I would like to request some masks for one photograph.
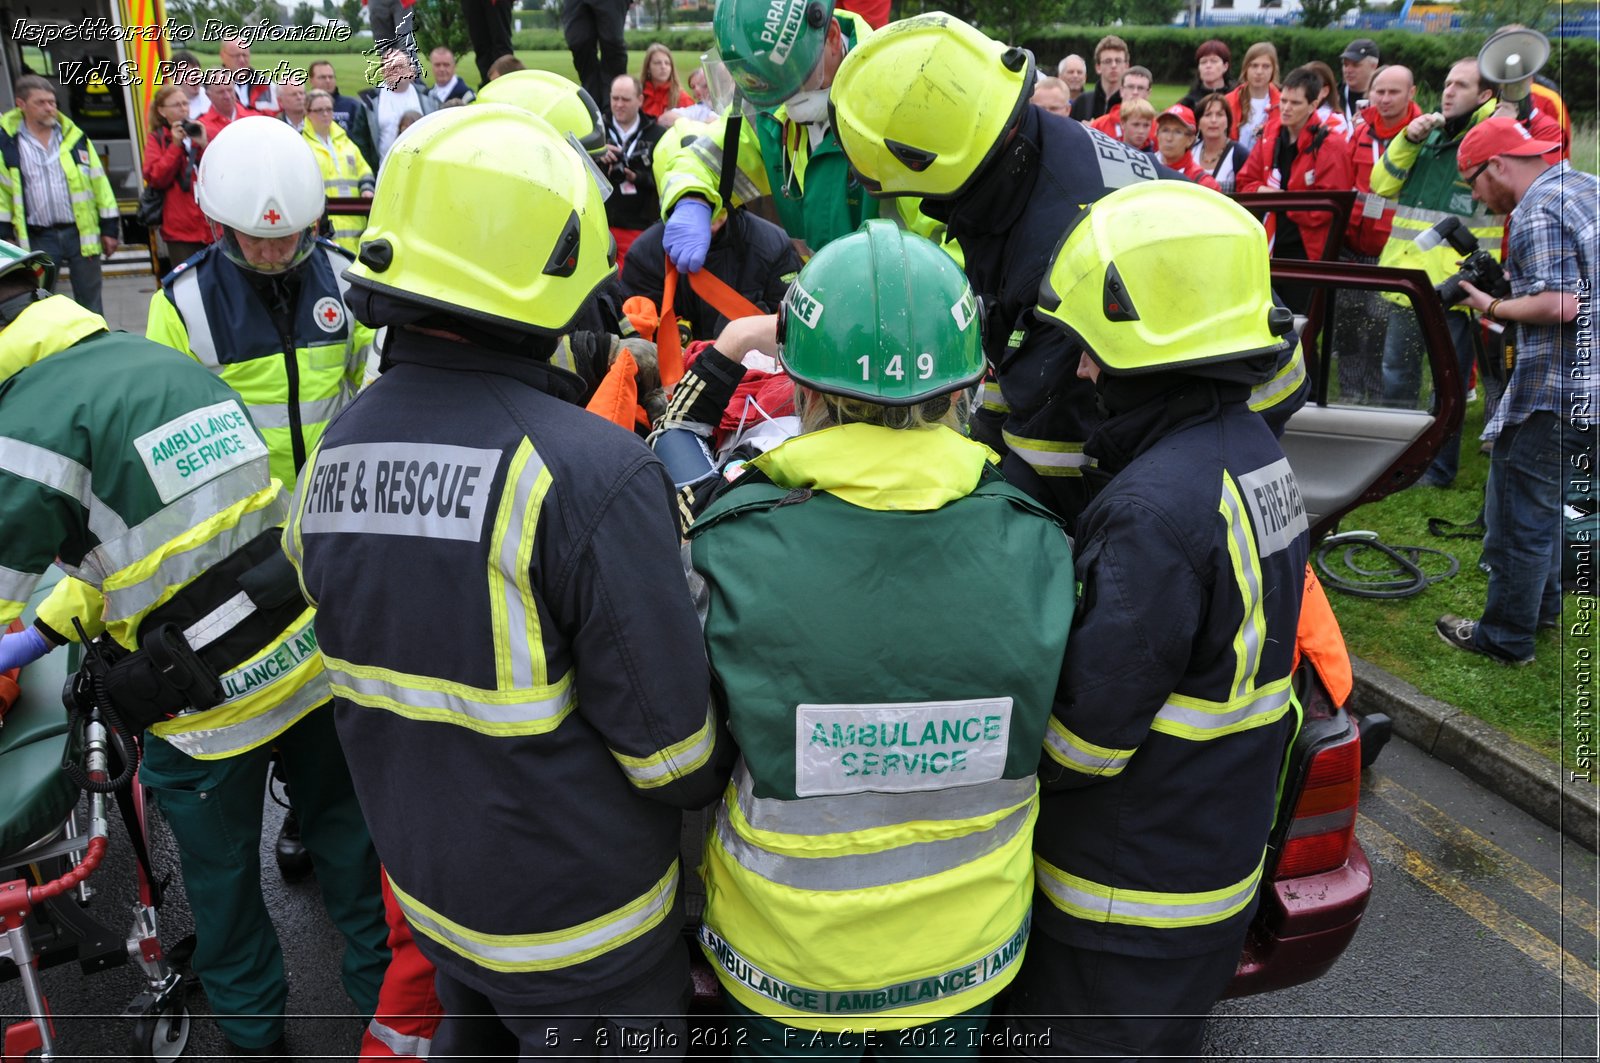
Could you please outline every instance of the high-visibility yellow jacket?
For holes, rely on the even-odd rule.
[[[59,162],[67,184],[69,201],[80,240],[80,254],[97,259],[102,252],[101,235],[117,237],[120,233],[120,218],[115,196],[94,145],[84,133],[62,114],[58,118],[62,132]],[[21,169],[19,136],[32,136],[22,130],[23,116],[19,107],[0,116],[0,237],[29,249],[23,176]]]
[[[240,394],[271,452],[272,472],[289,488],[295,484],[298,473],[331,418],[352,400],[361,383],[375,333],[352,318],[343,300],[348,285],[341,275],[353,259],[348,252],[323,240],[298,268],[299,287],[291,324],[284,330],[245,270],[230,261],[217,243],[169,274],[151,300],[146,336],[192,356]]]
[[[331,144],[321,139],[308,119],[303,128],[303,136],[311,147],[321,170],[326,196],[330,198],[350,198],[372,192],[375,186],[375,177],[372,170],[353,141],[336,122],[331,124],[329,134]],[[367,215],[350,215],[330,214],[333,241],[353,254],[358,251],[359,238],[367,223]]]

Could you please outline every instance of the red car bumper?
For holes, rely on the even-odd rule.
[[[1372,893],[1371,867],[1359,843],[1353,840],[1347,863],[1340,869],[1322,874],[1272,882],[1264,892],[1235,975],[1224,996],[1234,997],[1278,990],[1312,981],[1327,972],[1352,940]]]

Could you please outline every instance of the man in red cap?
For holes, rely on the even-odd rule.
[[[1498,116],[1478,124],[1462,139],[1456,164],[1475,198],[1495,214],[1510,212],[1507,262],[1512,294],[1498,299],[1465,282],[1466,305],[1483,313],[1488,321],[1515,326],[1514,361],[1506,389],[1482,436],[1493,443],[1485,509],[1486,532],[1482,561],[1490,571],[1485,609],[1478,621],[1445,614],[1435,628],[1447,643],[1508,665],[1533,662],[1536,629],[1559,628],[1562,603],[1562,491],[1582,484],[1581,494],[1591,494],[1597,391],[1592,335],[1586,326],[1600,270],[1600,180],[1551,159],[1560,151],[1560,141],[1534,139],[1516,120]]]

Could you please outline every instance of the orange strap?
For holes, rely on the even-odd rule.
[[[630,431],[637,422],[649,428],[649,422],[638,402],[637,364],[631,353],[624,348],[618,355],[586,406],[588,410]]]
[[[677,289],[679,272],[670,259],[666,259],[662,306],[657,333],[657,356],[662,385],[669,390],[681,379],[684,369],[681,338],[673,305]],[[762,310],[708,270],[703,269],[687,275],[693,291],[720,314],[729,320],[762,314]]]

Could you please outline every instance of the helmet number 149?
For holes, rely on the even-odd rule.
[[[933,355],[927,352],[917,355],[916,364],[918,379],[926,380],[932,377],[935,367]],[[896,353],[884,367],[884,374],[898,380],[904,380],[905,374],[902,355]],[[856,360],[861,367],[864,381],[871,380],[871,355],[864,355]]]

